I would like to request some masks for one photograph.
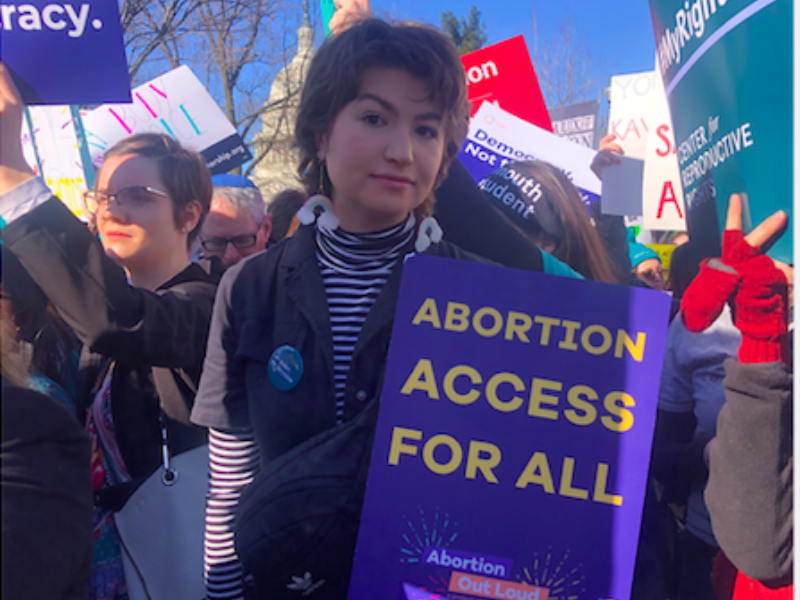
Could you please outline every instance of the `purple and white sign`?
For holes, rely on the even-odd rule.
[[[130,102],[130,86],[117,0],[85,0],[81,2],[54,3],[49,0],[0,0],[0,23],[2,30],[0,57],[10,71],[26,104],[93,104],[105,102]]]
[[[480,184],[489,175],[512,161],[539,160],[547,162],[561,169],[578,189],[587,207],[600,199],[601,183],[590,167],[596,151],[579,145],[520,119],[489,102],[484,102],[470,123],[468,135],[458,157],[475,181]]]
[[[405,263],[348,600],[447,598],[470,598],[544,600],[548,598],[621,599],[629,597],[641,518],[670,302],[668,295],[658,292],[418,255]]]
[[[169,135],[186,147],[201,153],[212,175],[227,172],[251,160],[252,155],[241,137],[211,96],[189,67],[183,65],[149,81],[133,90],[133,102],[126,104],[105,104],[83,115],[83,120],[93,165],[99,168],[106,150],[115,143],[130,135],[148,132],[155,132]]]

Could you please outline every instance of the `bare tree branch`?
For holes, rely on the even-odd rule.
[[[299,0],[119,0],[131,81],[138,84],[185,64],[191,68],[215,99],[238,132],[253,149],[256,159],[248,167],[248,172],[282,140],[270,140],[262,136],[255,142],[260,123],[272,113],[279,124],[284,138],[287,124],[286,107],[297,100],[300,87],[293,83],[282,89],[285,93],[282,99],[268,99],[273,80],[283,67],[288,65],[296,47],[295,35],[300,6]]]
[[[595,96],[598,63],[593,60],[592,54],[586,42],[582,31],[577,30],[572,14],[567,14],[560,24],[557,34],[548,38],[541,39],[538,34],[538,24],[534,8],[533,17],[533,61],[545,101],[549,109],[579,102]]]

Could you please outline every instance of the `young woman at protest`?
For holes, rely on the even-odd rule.
[[[533,160],[510,163],[493,173],[480,183],[484,192],[516,227],[521,230],[541,248],[588,279],[610,283],[620,283],[626,281],[626,277],[613,261],[594,227],[578,190],[561,170],[545,162]]]
[[[194,422],[210,428],[211,474],[206,533],[207,590],[209,598],[234,598],[242,596],[242,574],[232,540],[240,493],[256,474],[307,440],[357,418],[379,394],[404,258],[417,251],[451,258],[478,259],[441,240],[437,223],[428,217],[433,207],[433,191],[445,176],[466,132],[468,110],[464,73],[455,47],[444,35],[428,27],[366,19],[324,42],[311,64],[301,99],[295,133],[301,154],[299,172],[311,197],[299,213],[303,224],[292,237],[227,271],[217,296],[203,377],[192,417]],[[345,598],[352,549],[317,553],[296,538],[281,553],[287,572],[272,590],[275,599],[322,584],[314,598]],[[288,569],[297,557],[317,562],[291,577]],[[264,594],[264,588],[256,576],[256,593]]]
[[[165,135],[141,134],[116,143],[105,155],[95,190],[86,194],[87,206],[95,215],[100,241],[30,171],[18,142],[23,108],[9,75],[0,64],[0,106],[3,160],[0,172],[0,214],[6,223],[2,233],[4,248],[12,252],[85,346],[81,360],[84,393],[80,395],[92,444],[91,473],[95,497],[94,520],[95,552],[89,597],[107,599],[127,597],[114,513],[162,463],[162,426],[168,431],[170,452],[174,455],[205,443],[205,431],[189,423],[189,413],[200,374],[215,290],[215,277],[199,264],[190,263],[188,250],[208,209],[212,191],[211,177],[201,157]]]

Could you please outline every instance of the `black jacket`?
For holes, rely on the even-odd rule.
[[[218,272],[194,263],[153,292],[129,286],[122,268],[108,258],[96,237],[56,198],[52,199],[5,227],[2,234],[4,246],[12,251],[85,346],[81,361],[81,392],[78,398],[84,412],[91,404],[96,385],[110,361],[112,369],[112,410],[120,452],[133,479],[122,497],[107,505],[112,508],[121,506],[136,486],[157,469],[161,461],[159,417],[160,409],[167,415],[171,451],[176,454],[205,443],[206,431],[190,424],[189,416],[203,361]]]
[[[326,292],[315,253],[315,227],[300,227],[295,235],[263,253],[241,262],[227,271],[218,290],[202,381],[192,414],[193,423],[222,430],[253,428],[259,447],[263,466],[310,438],[336,425],[333,342]],[[403,267],[402,258],[387,281],[371,310],[358,337],[345,387],[344,421],[352,420],[379,393],[386,362]],[[304,370],[298,384],[289,391],[280,391],[271,384],[268,375],[268,363],[274,351],[284,345],[294,347],[302,357]],[[446,242],[430,246],[426,254],[472,261],[489,262]]]
[[[92,494],[89,467],[90,444],[87,434],[64,407],[42,394],[10,385],[3,378],[2,391],[2,442],[0,446],[0,464],[2,468],[2,563],[3,567],[2,598],[10,600],[81,600],[87,597],[93,547],[92,522]]]

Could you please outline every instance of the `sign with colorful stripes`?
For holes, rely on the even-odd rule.
[[[118,141],[135,133],[154,132],[168,134],[185,146],[202,154],[212,174],[224,173],[252,159],[252,155],[240,136],[202,84],[187,66],[182,66],[133,89],[133,102],[126,104],[106,104],[82,115],[94,167],[100,166],[104,152]]]

